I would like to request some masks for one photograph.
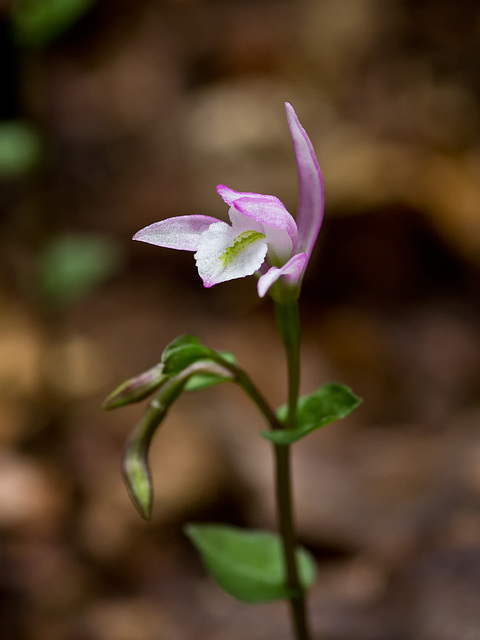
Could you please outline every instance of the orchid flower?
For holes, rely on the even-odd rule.
[[[280,287],[275,289],[275,298],[298,297],[301,283],[323,219],[324,203],[323,180],[312,145],[291,104],[285,103],[288,123],[293,142],[298,170],[299,188],[299,202],[296,221],[276,196],[236,191],[223,185],[217,185],[217,191],[229,208],[230,224],[212,217],[203,215],[190,215],[174,217],[154,223],[137,232],[133,239],[162,247],[195,252],[196,265],[205,288],[222,282],[255,274],[259,276],[257,285],[258,295],[262,298],[280,278]]]

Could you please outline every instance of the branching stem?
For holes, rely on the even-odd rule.
[[[305,590],[300,582],[295,551],[296,547],[292,493],[290,454],[290,445],[274,445],[275,463],[275,487],[278,518],[283,551],[287,587],[290,594],[289,600],[296,640],[311,640],[306,613]],[[225,360],[219,355],[218,362],[232,373],[235,380],[253,401],[267,420],[271,429],[294,429],[296,425],[296,418],[299,390],[300,368],[300,328],[298,302],[276,303],[276,318],[282,340],[286,351],[288,371],[288,406],[287,419],[282,423],[250,378],[240,367]]]

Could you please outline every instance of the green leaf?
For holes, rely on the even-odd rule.
[[[348,415],[361,403],[361,399],[354,395],[352,391],[346,386],[334,383],[330,383],[323,386],[310,395],[304,396],[299,399],[297,414],[297,427],[293,429],[263,431],[259,434],[266,439],[276,444],[287,445],[292,443],[312,432],[324,426]],[[283,405],[276,414],[283,423],[287,415],[287,406]]]
[[[245,530],[223,525],[195,525],[186,526],[185,532],[199,552],[207,569],[220,586],[228,593],[239,600],[251,603],[268,602],[288,598],[291,594],[285,583],[285,576],[281,543],[279,536],[273,533]],[[303,547],[298,547],[296,554],[301,585],[305,588],[309,588],[315,579],[316,567],[312,557]]]
[[[41,143],[40,138],[35,129],[25,122],[18,120],[0,122],[0,177],[11,177],[24,174],[37,165],[41,155]]]
[[[74,23],[94,4],[95,0],[17,0],[13,3],[12,18],[18,43],[23,46],[40,47],[48,44]]]
[[[196,374],[190,378],[185,386],[185,390],[190,391],[199,391],[223,382],[232,381],[232,375],[222,375],[210,373]],[[236,364],[235,356],[230,352],[218,352],[218,355],[231,364]]]
[[[176,375],[195,362],[206,359],[214,353],[212,350],[202,345],[195,336],[186,334],[177,338],[166,347],[162,354],[161,361],[163,365],[163,370],[166,375]]]
[[[39,259],[38,270],[39,288],[41,293],[52,306],[62,308],[70,306],[80,300],[93,291],[107,278],[114,274],[119,267],[121,260],[121,254],[116,244],[110,239],[93,235],[67,235],[56,238],[44,249]]]

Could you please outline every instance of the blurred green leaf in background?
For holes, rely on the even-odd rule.
[[[73,24],[94,4],[96,0],[15,0],[12,9],[12,17],[16,38],[19,45],[29,47],[41,47],[48,44]]]
[[[33,127],[26,122],[20,120],[0,121],[0,178],[8,178],[24,174],[37,165],[41,154],[41,143],[39,135]]]
[[[120,249],[112,239],[94,235],[64,235],[56,238],[45,247],[39,258],[38,271],[38,284],[41,295],[49,305],[55,308],[65,308],[74,304],[92,292],[108,278],[116,273],[122,264],[122,255]]]

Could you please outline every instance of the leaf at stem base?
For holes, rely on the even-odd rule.
[[[239,600],[250,603],[260,603],[290,598],[291,593],[286,584],[281,541],[278,535],[267,532],[246,530],[224,525],[202,524],[185,527],[185,532],[199,552],[206,568],[219,585],[228,593]],[[305,589],[310,587],[315,579],[316,565],[311,555],[303,547],[298,547],[296,553],[300,582]]]

